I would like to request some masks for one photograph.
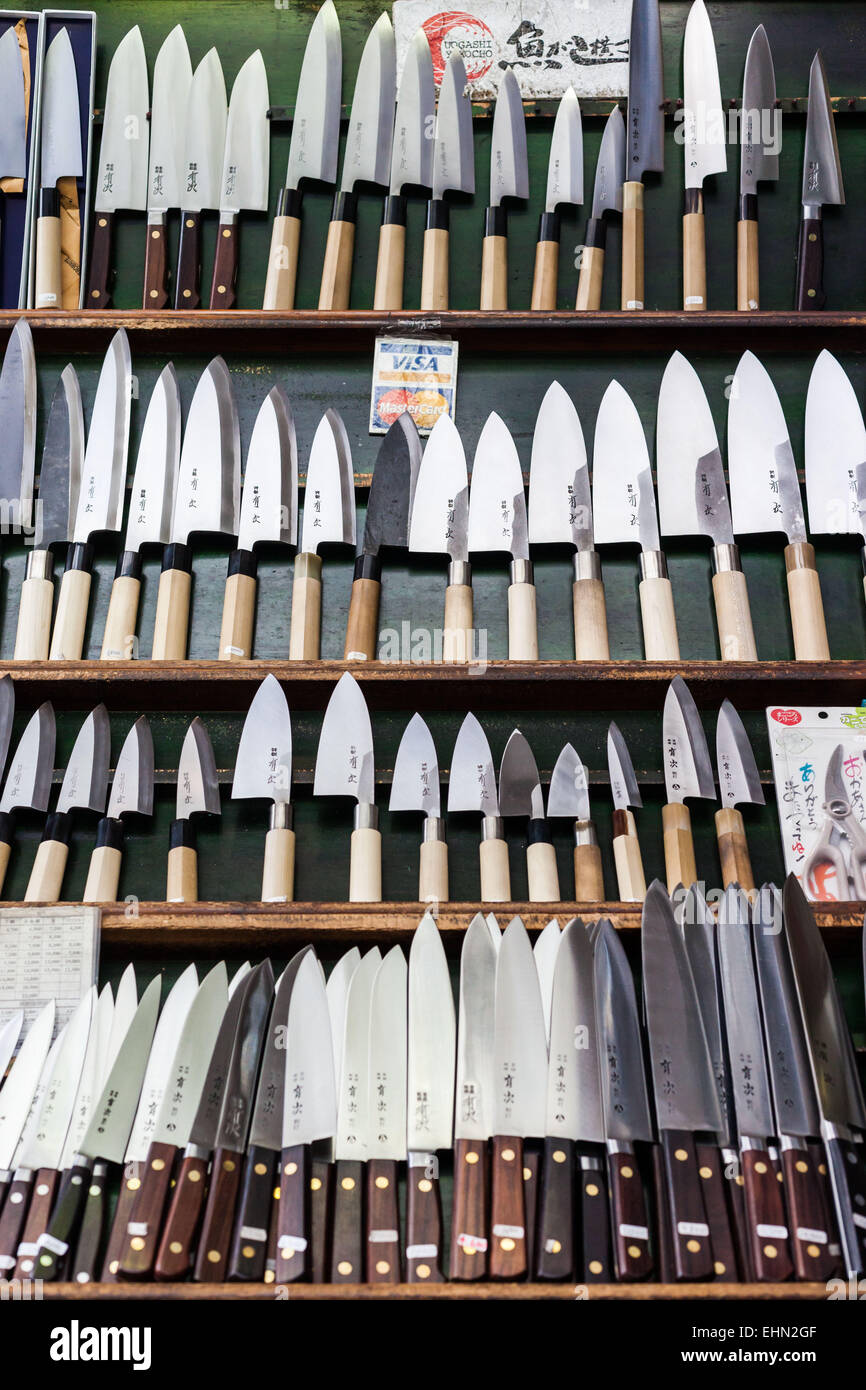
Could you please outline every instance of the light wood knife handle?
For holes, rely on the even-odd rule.
[[[159,582],[152,651],[152,660],[186,660],[191,589],[191,552],[186,545],[173,545],[166,548]]]
[[[538,840],[527,845],[526,855],[529,901],[535,902],[557,903],[561,901],[555,850],[550,841]]]
[[[251,659],[252,653],[257,587],[255,573],[256,564],[254,556],[248,552],[235,552],[230,561],[230,571],[226,581],[218,656],[221,661],[239,661]],[[232,572],[236,555],[245,568],[237,568]]]
[[[689,808],[681,803],[670,803],[662,806],[663,837],[667,887],[670,894],[680,884],[687,888],[698,880]]]
[[[123,826],[119,819],[104,817],[98,826],[96,846],[92,852],[82,903],[117,902],[118,890],[122,859]]]
[[[171,824],[167,865],[166,901],[175,903],[198,902],[198,892],[197,855],[194,830],[189,820],[177,819]]]
[[[355,903],[382,902],[381,853],[381,832],[370,827],[358,827],[352,831],[350,846],[350,872],[349,901]]]
[[[628,181],[623,186],[622,268],[621,285],[621,310],[642,310],[644,306],[644,188],[642,182]]]
[[[447,842],[441,840],[422,841],[419,853],[419,901],[425,903],[447,902],[449,889],[448,868],[448,853]]]
[[[639,841],[632,811],[616,809],[613,815],[613,848],[617,877],[619,901],[643,902],[646,895],[646,886]]]
[[[137,640],[136,633],[141,584],[140,579],[132,575],[118,575],[113,582],[104,632],[100,660],[107,661],[132,660],[137,652]]]
[[[54,592],[52,579],[33,576],[22,581],[14,654],[14,660],[36,661],[48,659]]]
[[[167,1144],[152,1142],[138,1181],[118,1257],[118,1271],[121,1277],[142,1280],[151,1275],[156,1257],[163,1215],[171,1184],[176,1148]]]
[[[510,874],[507,842],[500,839],[485,839],[480,842],[479,850],[480,872],[480,895],[484,903],[507,902],[511,900]]]
[[[49,197],[57,202],[57,213],[38,217],[36,227],[36,257],[34,306],[37,310],[56,311],[62,309],[61,230],[59,211],[59,193],[55,190],[49,190]]]
[[[11,853],[11,821],[7,813],[1,813],[0,818],[0,824],[3,824],[2,835],[0,839],[0,893],[3,887]],[[0,1202],[0,1210],[2,1210],[2,1202]]]
[[[379,311],[399,311],[402,307],[406,235],[406,199],[401,196],[389,196],[386,201],[383,220],[380,230],[373,308]]]
[[[645,659],[649,661],[680,661],[680,654],[672,587],[669,579],[665,577],[653,577],[640,580],[639,594],[645,653]]]
[[[724,888],[737,884],[743,889],[749,892],[753,891],[755,886],[742,815],[736,807],[726,807],[718,810],[714,816]]]
[[[718,630],[721,659],[725,661],[756,661],[757,657],[746,579],[741,569],[720,571],[713,575],[712,586]]]
[[[428,218],[423,245],[420,308],[424,311],[446,310],[449,306],[449,222],[448,207],[443,199],[428,203]]]
[[[585,242],[580,252],[580,267],[575,309],[579,311],[598,311],[601,306],[606,236],[606,224],[603,217],[598,219],[588,219]]]
[[[573,586],[573,612],[576,661],[605,661],[610,659],[605,593],[602,580],[594,578],[575,579]]]
[[[340,311],[349,309],[357,200],[355,193],[341,193],[336,196],[332,218],[329,227],[322,273],[318,309]]]
[[[538,659],[538,641],[536,591],[533,582],[511,582],[508,591],[508,648],[509,660],[518,661],[534,661]]]
[[[557,305],[558,270],[559,258],[559,216],[555,213],[544,213],[541,218],[536,248],[531,300],[531,310],[555,310]]]
[[[589,903],[596,904],[604,901],[604,887],[600,846],[592,843],[575,844],[574,851],[575,900],[579,903]]]
[[[474,642],[473,592],[471,584],[448,584],[445,594],[444,622],[442,652],[443,661],[464,663],[472,659]]]
[[[68,819],[64,813],[55,813],[46,820],[45,835],[38,847],[23,901],[27,903],[57,903],[60,898],[68,854],[67,838],[69,831]]]
[[[381,594],[380,567],[377,556],[358,556],[351,593],[344,649],[344,659],[354,661],[373,661],[377,655],[379,608]]]
[[[90,569],[70,568],[65,571],[62,577],[49,655],[51,660],[80,660],[83,653],[91,583]]]
[[[262,883],[262,902],[289,902],[293,901],[295,856],[295,831],[287,827],[272,827],[266,834]]]
[[[683,218],[683,281],[684,293],[683,306],[685,311],[699,311],[707,309],[706,271],[705,217],[702,208],[702,198],[699,193],[701,211],[687,211]],[[686,190],[687,204],[690,196],[698,190]]]
[[[317,554],[301,553],[295,557],[292,595],[289,660],[318,660],[320,656],[321,600],[322,596],[322,560]]]
[[[739,311],[749,312],[759,310],[759,241],[757,217],[741,217],[737,225],[737,307]]]
[[[206,1159],[193,1155],[184,1155],[178,1172],[158,1250],[153,1274],[158,1281],[173,1281],[185,1278],[189,1271],[192,1259],[192,1250],[207,1190],[207,1175],[208,1165]]]
[[[819,577],[815,566],[814,549],[808,542],[794,542],[785,547],[786,576],[793,631],[795,656],[796,661],[828,661],[830,656]]]
[[[515,1136],[495,1136],[492,1145],[491,1176],[490,1248],[489,1271],[491,1279],[518,1280],[527,1273],[526,1218],[523,1171],[523,1139]]]
[[[265,310],[288,311],[294,309],[297,270],[301,231],[301,194],[296,189],[284,189],[281,193],[272,231],[263,304]]]
[[[507,283],[508,277],[507,250],[507,236],[503,234],[486,234],[483,240],[482,255],[480,309],[484,311],[507,311],[508,307]],[[499,210],[489,209],[494,212]]]
[[[454,1194],[452,1214],[449,1279],[462,1281],[483,1279],[487,1273],[488,1232],[487,1219],[489,1176],[489,1165],[486,1141],[457,1139],[454,1148]]]

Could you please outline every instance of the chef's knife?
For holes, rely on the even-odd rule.
[[[10,529],[39,545],[38,518],[33,516],[33,500],[36,440],[36,365],[31,331],[27,320],[22,318],[17,321],[8,339],[0,372],[0,426],[4,442],[3,457],[0,466],[0,495],[3,499],[6,521],[5,529]]]
[[[776,87],[773,60],[765,28],[759,24],[751,38],[746,56],[740,126],[740,177],[739,218],[737,226],[737,308],[741,311],[754,311],[760,307],[759,282],[758,186],[760,181],[777,181],[779,177],[778,146],[775,141],[780,118],[776,110]]]
[[[707,309],[705,220],[703,185],[706,177],[726,171],[726,124],[721,101],[717,60],[711,23],[703,0],[692,0],[685,27],[683,68],[684,74],[683,132],[685,182],[685,195],[683,225],[683,306],[686,311]]]
[[[504,199],[526,199],[530,196],[525,122],[521,92],[514,70],[507,67],[501,79],[494,108],[490,160],[490,198],[485,214],[482,259],[480,309],[507,311],[508,300],[507,215]]]
[[[685,797],[698,797],[715,800],[716,793],[706,737],[693,697],[682,678],[678,676],[671,683],[666,694],[663,717],[663,767],[667,802],[662,809],[665,866],[668,891],[672,894],[679,884],[689,886],[698,880],[689,810],[685,803]]]
[[[526,504],[520,460],[511,434],[499,415],[492,411],[485,422],[475,452],[469,505],[468,548],[470,552],[504,551],[510,555],[510,582],[508,592],[508,654],[510,660],[534,661],[538,658],[536,599],[532,565],[529,556]]]
[[[224,76],[216,48],[211,48],[197,66],[191,80],[185,118],[185,142],[181,168],[181,229],[175,283],[175,310],[200,308],[201,232],[203,211],[217,209],[221,200],[221,182],[227,118],[227,108]]]
[[[340,415],[330,407],[319,422],[310,452],[305,483],[305,495],[300,547],[294,562],[289,654],[291,660],[318,660],[320,655],[322,583],[322,559],[317,550],[322,543],[331,542],[354,546],[356,538],[356,514],[352,457],[347,433]]]
[[[396,1284],[401,1282],[401,1258],[398,1166],[407,1158],[407,1007],[408,977],[406,959],[400,946],[394,946],[384,957],[373,981],[370,1009],[369,1045],[366,1063],[368,1081],[369,1127],[369,1150],[365,1170],[365,1279],[370,1284]]]
[[[804,155],[802,189],[802,212],[797,261],[796,298],[795,306],[797,310],[822,309],[826,302],[823,280],[824,258],[822,213],[824,205],[840,205],[846,202],[828,83],[821,49],[815,53],[810,70],[808,106]]]
[[[0,41],[0,89],[4,92],[6,99],[0,138],[0,166],[4,192],[11,186],[5,180],[21,180],[21,189],[27,176],[27,141],[28,103],[25,88],[22,55],[15,24],[9,24]],[[6,211],[0,202],[0,215]]]
[[[176,25],[168,34],[158,52],[154,66],[147,193],[147,230],[144,274],[143,309],[162,310],[168,305],[166,218],[169,211],[181,207],[184,176],[183,162],[187,113],[192,76],[192,68],[185,36],[181,25]]]
[[[77,71],[68,29],[60,28],[46,50],[42,77],[41,144],[39,186],[39,207],[36,224],[35,280],[34,305],[36,309],[54,311],[62,309],[61,233],[59,181],[65,178],[81,179],[83,172],[83,160]]]
[[[642,802],[636,776],[629,751],[619,727],[613,722],[609,725],[607,737],[607,759],[613,805],[612,833],[619,897],[621,901],[644,901],[646,885],[636,824],[630,807],[642,807]]]
[[[575,901],[582,903],[598,903],[604,900],[604,887],[601,856],[596,829],[590,810],[587,771],[572,745],[568,742],[560,752],[552,773],[548,795],[548,818],[564,817],[573,820]]]
[[[765,800],[753,751],[739,715],[727,698],[720,707],[716,730],[716,759],[721,807],[714,815],[724,886],[737,884],[749,893],[755,888],[742,814],[736,807],[743,804],[765,805]]]
[[[544,799],[535,758],[528,742],[520,730],[515,729],[509,737],[501,760],[499,776],[499,812],[502,817],[519,816],[527,819],[526,858],[529,902],[560,902],[560,892],[555,851],[544,808]]]
[[[369,713],[362,690],[350,673],[345,672],[332,692],[321,726],[314,780],[313,795],[350,796],[356,800],[350,850],[349,902],[380,902],[382,898],[381,869],[381,842],[374,788],[375,774],[372,728]]]
[[[557,293],[560,229],[559,207],[563,205],[580,206],[583,202],[583,153],[581,111],[574,88],[569,86],[561,98],[557,110],[550,146],[545,207],[540,219],[532,287],[531,306],[532,310],[555,310],[557,306]]]
[[[24,1010],[19,1008],[0,1028],[0,1080],[5,1081],[7,1077],[7,1068],[12,1058],[20,1039],[24,1016]]]
[[[167,868],[166,901],[176,903],[198,901],[198,865],[195,829],[192,816],[202,814],[219,815],[221,811],[219,786],[213,750],[205,725],[197,716],[188,727],[182,748],[177,772],[176,815],[170,826]]]
[[[450,1280],[480,1280],[487,1274],[489,1171],[488,1142],[492,1132],[494,1083],[493,1060],[493,1035],[497,949],[485,918],[478,912],[467,929],[461,951],[457,1034],[454,1136],[454,1190],[451,1233]]]
[[[271,801],[269,825],[265,840],[261,901],[266,902],[292,902],[294,889],[295,837],[291,799],[292,757],[292,735],[291,718],[285,694],[273,674],[268,674],[256,692],[245,721],[238,747],[232,790],[232,799],[260,799]]]
[[[546,1035],[549,1041],[550,1032],[553,986],[556,957],[562,933],[558,919],[552,918],[538,934],[533,945],[533,953],[538,979],[545,1025]]]
[[[364,1165],[369,1155],[370,1125],[370,1078],[368,1072],[369,1035],[373,984],[382,959],[378,948],[374,947],[363,956],[352,976],[346,992],[343,1018],[334,1017],[334,1036],[340,1036],[337,1070],[337,1110],[334,1152],[335,1159],[333,1221],[330,1261],[330,1283],[360,1283],[366,1263],[363,1236]]]
[[[95,848],[92,852],[82,903],[100,903],[117,901],[124,832],[123,817],[129,814],[151,817],[153,813],[154,760],[152,736],[147,718],[141,715],[129,731],[117,761],[106,815],[98,823]]]
[[[419,901],[429,903],[448,902],[448,855],[444,820],[441,815],[440,784],[437,752],[430,730],[421,716],[416,713],[408,723],[401,739],[394,766],[389,806],[390,811],[415,811],[424,814],[423,834],[419,855]]]
[[[13,843],[13,813],[20,808],[47,812],[54,766],[56,732],[54,711],[50,702],[44,702],[31,717],[20,739],[12,757],[0,801],[0,891],[3,886]],[[11,709],[7,694],[9,688],[2,684],[4,723],[11,719]]]
[[[823,348],[813,367],[807,392],[805,415],[805,478],[810,531],[820,534],[856,533],[866,543],[866,427],[856,393],[843,367],[831,353]],[[866,549],[865,545],[861,553],[866,575]]]
[[[480,876],[480,895],[483,902],[508,902],[511,898],[509,863],[491,750],[486,736],[476,717],[470,712],[466,716],[458,733],[451,759],[448,796],[448,812],[473,811],[481,814],[482,820],[479,850]]]
[[[0,1090],[0,1214],[2,1214],[13,1175],[13,1163],[23,1129],[27,1121],[49,1052],[55,1021],[55,1002],[53,998],[48,1000],[36,1016],[22,1043],[15,1061]]]
[[[87,717],[78,734],[65,771],[55,811],[47,817],[23,901],[30,902],[53,903],[59,901],[67,859],[72,825],[72,815],[75,810],[88,810],[104,815],[106,803],[110,750],[110,728],[106,707],[101,703]]]
[[[211,310],[226,310],[235,307],[239,250],[238,217],[243,212],[267,212],[270,144],[269,101],[267,75],[261,51],[257,49],[243,64],[235,80],[228,109],[219,197],[219,219],[209,306]]]
[[[468,546],[469,483],[465,455],[460,435],[450,416],[442,413],[436,421],[425,446],[418,471],[409,529],[409,552],[448,554],[449,560],[442,639],[442,660],[466,662],[472,658],[474,645],[473,602]]]
[[[33,1077],[27,1088],[26,1108],[19,1116],[12,1112],[16,1119],[15,1132],[10,1134],[8,1124],[3,1140],[5,1150],[8,1154],[8,1167],[3,1173],[3,1194],[7,1197],[0,1221],[0,1270],[7,1279],[14,1272],[22,1232],[33,1197],[34,1174],[32,1169],[20,1167],[20,1157],[23,1147],[30,1145],[39,1122],[41,1109],[47,1086],[54,1072],[66,1038],[68,1024],[62,1026],[48,1048],[50,1036],[46,1039],[47,1053],[42,1056],[39,1070]],[[56,1188],[56,1175],[52,1175],[50,1182],[44,1186],[44,1196],[52,1201]]]
[[[580,250],[580,269],[575,306],[576,310],[598,311],[601,305],[607,225],[607,214],[614,212],[622,213],[625,175],[625,126],[620,106],[614,105],[605,124],[597,161],[590,217],[587,222],[584,243]]]
[[[433,152],[432,197],[428,205],[423,251],[420,307],[422,311],[447,309],[449,305],[449,233],[450,211],[445,195],[450,192],[473,194],[475,189],[474,152],[471,100],[467,92],[467,75],[462,57],[455,46],[447,61],[438,96]]]
[[[399,84],[392,142],[389,195],[385,203],[380,235],[373,306],[374,310],[400,310],[403,306],[403,292],[407,207],[406,188],[431,190],[433,177],[433,131],[435,100],[435,88],[432,58],[428,39],[424,29],[418,29],[407,51]]]
[[[664,165],[663,69],[660,16],[658,0],[633,0],[629,48],[629,79],[625,182],[623,188],[623,231],[621,309],[641,311],[644,307],[644,175],[649,172],[662,174]]]

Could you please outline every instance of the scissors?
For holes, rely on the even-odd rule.
[[[827,892],[826,879],[835,874],[840,898],[844,898],[850,881],[858,898],[866,898],[866,831],[857,818],[850,803],[843,775],[844,747],[838,744],[830,758],[825,775],[825,798],[823,804],[826,818],[820,837],[806,863],[803,878],[812,899],[827,900],[831,895]],[[841,846],[842,838],[848,841],[850,868],[846,861]]]

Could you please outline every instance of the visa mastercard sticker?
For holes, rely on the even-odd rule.
[[[411,414],[420,433],[428,434],[442,414],[454,417],[457,379],[458,343],[452,340],[380,338],[375,345],[369,433],[386,434],[399,415],[407,411]]]

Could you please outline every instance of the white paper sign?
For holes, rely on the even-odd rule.
[[[80,1000],[97,978],[100,935],[101,912],[98,907],[0,908],[0,1027],[21,1007],[25,1017],[22,1038],[44,1004],[52,997],[56,1003],[55,1033],[66,1024]]]

